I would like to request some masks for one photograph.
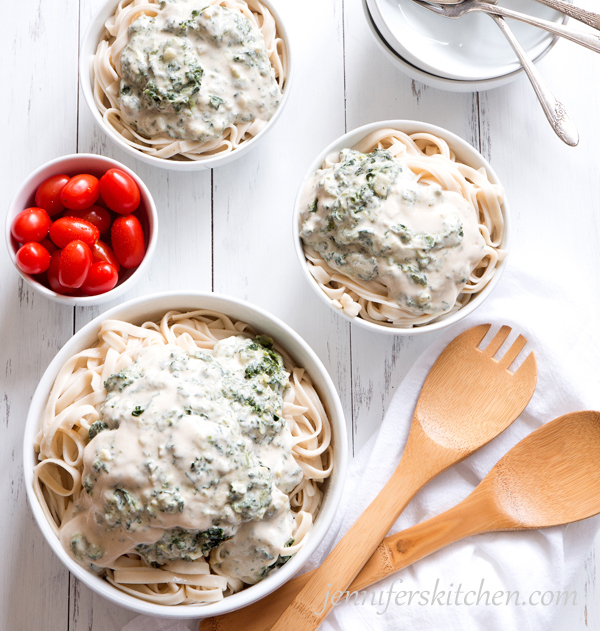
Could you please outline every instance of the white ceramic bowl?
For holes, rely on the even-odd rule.
[[[495,184],[500,184],[500,180],[490,165],[479,152],[463,139],[449,131],[431,124],[407,120],[389,120],[365,125],[349,132],[339,138],[326,147],[312,163],[303,180],[296,198],[293,215],[293,236],[296,253],[305,277],[320,299],[339,316],[370,331],[392,335],[414,335],[426,333],[446,328],[465,318],[484,302],[497,284],[506,266],[506,258],[498,263],[495,274],[485,288],[474,296],[466,306],[432,323],[410,328],[397,328],[376,324],[358,317],[352,317],[335,307],[309,271],[300,236],[300,207],[303,190],[309,178],[321,167],[326,157],[345,148],[351,148],[372,132],[381,129],[395,129],[408,134],[423,132],[435,135],[446,141],[455,154],[458,161],[477,169],[484,167],[490,181]],[[504,238],[501,247],[505,252],[509,250],[510,225],[508,205],[505,199],[503,207],[505,226]]]
[[[219,615],[245,606],[269,594],[291,578],[305,563],[326,534],[331,524],[341,496],[347,463],[347,442],[344,415],[336,389],[321,361],[307,343],[286,324],[258,307],[234,298],[210,293],[192,292],[170,292],[139,298],[117,306],[97,317],[75,334],[57,354],[42,377],[32,399],[25,427],[24,442],[24,471],[28,498],[36,520],[46,540],[64,565],[92,590],[116,604],[143,614],[173,618],[205,617]],[[48,523],[33,489],[33,469],[36,461],[33,445],[50,391],[58,372],[67,359],[74,354],[91,346],[96,342],[100,324],[106,319],[119,319],[138,324],[150,320],[157,320],[168,310],[191,310],[199,307],[224,313],[236,320],[247,322],[257,331],[271,336],[285,348],[300,366],[304,367],[311,378],[329,415],[332,426],[334,454],[334,471],[324,486],[324,499],[319,513],[303,547],[291,560],[263,581],[213,604],[172,606],[152,604],[126,594],[82,568],[65,551]]]
[[[367,0],[362,1],[367,24],[376,44],[382,53],[393,65],[410,78],[437,89],[460,93],[485,91],[507,85],[524,73],[522,68],[509,73],[505,75],[487,80],[469,81],[450,79],[429,73],[410,63],[395,51],[379,31],[368,8]],[[550,46],[538,57],[534,61],[538,63],[551,49],[559,38],[555,38]]]
[[[73,154],[54,159],[35,170],[21,185],[14,196],[9,207],[6,219],[5,234],[9,255],[17,271],[26,282],[42,295],[56,302],[73,306],[88,306],[100,304],[112,300],[129,290],[143,275],[149,266],[154,253],[158,237],[158,218],[154,201],[147,187],[137,174],[128,167],[113,159],[95,154]],[[140,206],[135,213],[142,224],[146,240],[146,253],[141,263],[137,268],[126,270],[123,276],[112,290],[95,296],[74,295],[62,295],[55,292],[40,282],[33,276],[24,273],[16,265],[16,252],[19,246],[11,234],[11,224],[16,215],[24,209],[35,205],[35,193],[38,186],[49,177],[60,174],[66,174],[72,176],[79,174],[90,174],[99,178],[107,171],[113,168],[120,169],[128,173],[136,182],[140,190]]]
[[[459,19],[449,19],[434,13],[407,0],[366,0],[375,25],[393,50],[410,63],[429,73],[450,79],[471,81],[491,79],[509,74],[521,67],[516,55],[490,16],[480,13],[471,13]],[[551,46],[555,37],[546,31],[511,19],[510,27],[530,58],[536,59]],[[557,23],[564,21],[564,15],[533,0],[499,0],[502,6]]]
[[[281,101],[273,116],[259,133],[236,149],[226,154],[207,157],[200,160],[166,159],[152,156],[132,147],[113,129],[106,125],[94,101],[91,71],[91,63],[104,29],[105,21],[114,14],[119,0],[105,0],[99,7],[84,35],[81,44],[79,67],[80,82],[86,103],[99,126],[106,132],[109,138],[126,153],[148,164],[161,168],[178,171],[197,171],[215,168],[229,163],[245,154],[257,144],[274,125],[281,115],[288,100],[293,78],[293,58],[289,36],[280,15],[276,9],[273,0],[261,0],[276,20],[278,34],[285,41],[287,60],[287,76]]]

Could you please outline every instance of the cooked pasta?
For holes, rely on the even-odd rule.
[[[301,199],[300,234],[310,273],[335,307],[352,317],[358,317],[385,327],[409,328],[433,322],[463,307],[489,283],[505,253],[501,248],[504,239],[503,188],[490,182],[484,168],[477,170],[458,161],[445,140],[428,133],[405,134],[395,129],[382,129],[370,134],[354,147],[329,156],[321,168],[307,182]]]
[[[331,429],[325,409],[307,374],[276,343],[256,333],[246,324],[216,312],[201,310],[185,313],[168,311],[158,323],[147,322],[140,326],[109,319],[100,326],[98,344],[71,357],[60,370],[52,387],[35,445],[39,461],[35,468],[34,489],[46,516],[63,546],[78,562],[130,595],[163,605],[211,603],[256,582],[287,561],[301,548],[322,502],[321,484],[332,470]]]
[[[260,0],[120,0],[114,15],[106,21],[104,33],[93,59],[91,70],[94,101],[106,125],[131,147],[157,158],[196,161],[231,152],[254,137],[263,129],[278,107],[287,79],[287,58],[286,43],[278,32],[275,18]]]

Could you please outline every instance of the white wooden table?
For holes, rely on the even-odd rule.
[[[597,149],[600,136],[600,57],[567,42],[560,42],[539,67],[580,128],[581,144],[574,150],[563,145],[552,133],[525,78],[489,93],[460,95],[437,91],[406,78],[379,53],[365,24],[360,0],[277,0],[281,12],[289,21],[297,55],[293,95],[277,126],[255,151],[232,164],[213,172],[171,173],[149,167],[124,155],[95,124],[78,90],[78,42],[100,0],[4,0],[0,36],[3,95],[0,106],[4,132],[0,205],[4,213],[20,181],[39,165],[57,156],[77,152],[95,152],[113,157],[134,168],[147,183],[157,202],[160,224],[159,244],[149,273],[123,300],[158,291],[178,289],[212,290],[245,299],[271,311],[297,330],[320,355],[337,385],[345,409],[352,451],[356,452],[377,429],[392,394],[416,358],[435,339],[434,335],[415,338],[378,336],[348,324],[325,307],[303,279],[292,249],[291,212],[298,186],[310,162],[324,146],[349,129],[373,121],[394,118],[422,120],[448,128],[481,149],[503,181],[514,213],[514,250],[546,242],[548,250],[562,248],[588,276],[593,293],[600,297],[600,204]],[[36,383],[53,356],[77,329],[107,308],[68,308],[43,299],[18,278],[3,245],[0,249],[0,460],[3,476],[0,491],[0,631],[111,631],[119,629],[135,615],[98,598],[65,570],[42,539],[26,501],[21,462],[22,427]],[[593,551],[571,587],[579,592],[579,607],[566,609],[554,631],[600,629],[598,572]],[[589,9],[598,1],[585,0]]]

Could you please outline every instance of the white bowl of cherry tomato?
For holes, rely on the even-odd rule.
[[[10,256],[23,279],[42,294],[58,302],[82,306],[102,303],[121,295],[139,279],[150,262],[157,240],[157,212],[152,196],[140,178],[126,166],[107,157],[91,154],[75,154],[56,159],[42,166],[29,176],[16,193],[7,215],[6,236]]]

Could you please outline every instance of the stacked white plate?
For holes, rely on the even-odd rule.
[[[379,47],[386,56],[409,77],[436,88],[458,92],[481,91],[504,85],[518,77],[523,71],[514,52],[491,17],[481,12],[468,14],[458,19],[450,19],[432,12],[408,0],[362,0],[368,24]],[[514,20],[509,20],[509,25],[530,57],[537,62],[552,48],[557,38],[545,31]],[[567,22],[564,15],[534,0],[498,0],[501,6],[558,23]]]

